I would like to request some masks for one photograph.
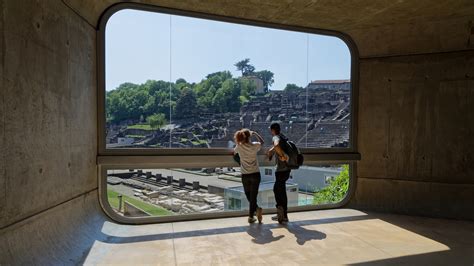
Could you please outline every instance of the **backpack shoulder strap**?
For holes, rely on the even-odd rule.
[[[288,149],[292,147],[289,147],[290,144],[287,142],[289,141],[287,137],[282,134],[279,135],[281,143],[281,148],[285,151],[283,152],[288,153]]]

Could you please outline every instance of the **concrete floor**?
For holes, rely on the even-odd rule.
[[[264,223],[248,225],[245,218],[234,218],[146,225],[137,226],[121,225],[106,221],[100,232],[108,237],[95,241],[84,259],[86,264],[147,264],[170,265],[206,265],[213,264],[242,265],[264,264],[275,265],[354,264],[398,264],[461,265],[474,265],[474,222],[448,220],[363,212],[350,209],[329,210],[294,213],[290,214],[291,223],[284,227],[271,221],[269,215],[264,216]]]

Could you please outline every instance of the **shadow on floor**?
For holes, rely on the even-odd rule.
[[[326,238],[326,234],[316,230],[310,230],[303,227],[297,223],[290,223],[286,225],[285,224],[285,228],[297,238],[296,242],[300,245],[304,245],[307,241],[316,240],[321,240]]]
[[[447,246],[450,250],[403,256],[357,263],[356,265],[468,265],[474,265],[474,223],[467,221],[461,221],[411,216],[366,212],[368,214],[345,217],[324,218],[307,220],[293,221],[285,226],[277,224],[259,224],[238,226],[210,229],[186,231],[134,236],[114,236],[105,234],[101,231],[101,236],[98,240],[105,243],[116,244],[135,243],[139,242],[200,236],[220,235],[245,232],[252,237],[252,241],[257,244],[263,245],[281,240],[285,236],[281,235],[275,236],[273,228],[285,228],[295,236],[297,244],[304,245],[310,241],[321,240],[327,237],[325,233],[305,228],[305,226],[375,219],[380,220],[443,244]],[[213,223],[219,224],[219,220],[213,220]],[[314,212],[316,217],[318,212]]]
[[[259,244],[265,244],[280,240],[285,235],[280,235],[275,237],[270,229],[280,227],[274,224],[269,225],[259,224],[249,225],[247,232],[248,234],[253,237],[252,242]],[[296,242],[300,245],[304,245],[307,241],[316,240],[321,240],[326,238],[326,234],[316,230],[310,230],[303,227],[297,223],[290,223],[283,226],[285,228],[296,237]]]
[[[252,238],[253,236],[252,242],[256,243],[257,244],[267,244],[272,242],[277,241],[284,237],[284,235],[280,235],[275,237],[272,232],[270,226],[262,224],[253,224],[255,225],[250,225],[247,230],[247,232]]]
[[[107,235],[104,242],[105,243],[121,244],[160,240],[192,237],[201,236],[206,236],[223,234],[247,232],[249,235],[253,236],[256,241],[265,244],[264,242],[272,239],[271,229],[282,227],[282,225],[276,224],[262,224],[259,232],[255,230],[249,230],[249,225],[220,228],[207,229],[203,230],[196,230],[181,232],[172,232],[168,233],[144,235],[128,237],[120,237]],[[298,244],[303,245],[306,241],[314,239],[324,239],[326,235],[320,232],[306,229],[301,226],[333,223],[362,220],[371,219],[374,218],[367,215],[356,215],[358,216],[315,219],[311,220],[293,221],[285,226],[289,232],[293,233],[298,240]],[[261,235],[262,239],[258,240],[257,237]]]

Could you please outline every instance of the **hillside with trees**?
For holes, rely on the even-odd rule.
[[[245,77],[252,75],[262,79],[266,92],[273,83],[273,75],[272,71],[264,70],[255,72],[255,67],[249,64],[250,59],[245,59],[235,64],[237,70],[242,71],[242,77],[233,77],[230,71],[222,71],[209,74],[198,83],[190,83],[181,78],[173,82],[158,80],[149,80],[142,84],[124,83],[115,89],[107,92],[106,97],[106,113],[107,123],[118,124],[124,121],[136,121],[152,123],[158,127],[169,121],[171,111],[171,119],[186,119],[195,118],[201,113],[228,113],[239,112],[241,106],[255,94],[255,83]]]

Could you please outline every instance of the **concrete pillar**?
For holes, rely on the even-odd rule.
[[[155,175],[156,181],[157,182],[161,181],[162,178],[162,174],[157,174]]]
[[[167,176],[167,184],[170,185],[171,185],[173,181],[173,177],[171,176]]]
[[[179,181],[179,187],[184,187],[186,185],[185,180],[184,178],[180,178]]]
[[[152,174],[151,172],[147,171],[146,174],[146,178],[149,179],[151,178]]]
[[[193,190],[199,190],[200,189],[200,185],[199,181],[193,181],[193,185],[191,186],[193,186]]]

